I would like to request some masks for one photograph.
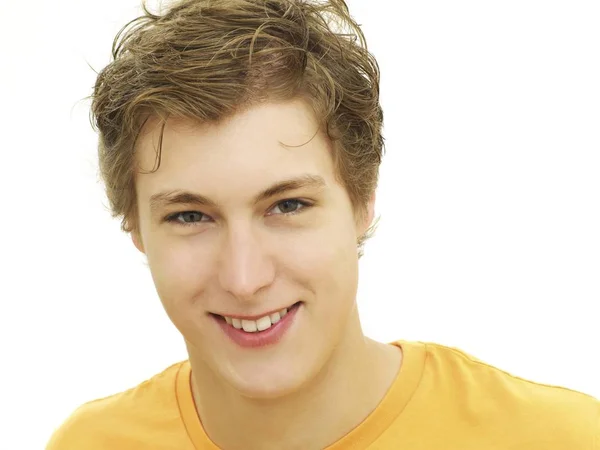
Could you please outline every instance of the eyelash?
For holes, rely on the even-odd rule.
[[[173,223],[177,225],[186,227],[189,226],[194,226],[198,224],[203,223],[203,221],[189,222],[182,222],[178,220],[181,215],[187,213],[198,213],[203,217],[207,217],[209,216],[198,211],[191,210],[187,210],[171,214],[165,217],[165,222]],[[282,200],[275,204],[271,209],[272,209],[286,202],[292,202],[297,203],[300,207],[294,211],[286,213],[276,214],[275,215],[290,216],[298,214],[307,208],[313,206],[312,204],[306,201],[301,200],[292,198],[293,199],[288,199]]]

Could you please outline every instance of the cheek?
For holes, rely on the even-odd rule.
[[[296,244],[291,251],[287,253],[285,266],[289,270],[291,277],[304,284],[319,297],[324,296],[329,297],[331,304],[355,298],[358,280],[358,262],[357,249],[354,243],[354,234],[330,233],[324,238],[317,238],[310,240],[303,239],[301,243]]]
[[[208,266],[206,259],[187,242],[171,242],[155,245],[147,252],[148,262],[157,291],[165,307],[169,306],[176,306],[178,302],[183,302],[187,301],[200,290],[207,275],[206,271]]]

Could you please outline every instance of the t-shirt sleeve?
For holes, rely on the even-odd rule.
[[[45,450],[78,450],[80,449],[93,450],[104,447],[99,447],[102,436],[98,429],[98,420],[84,405],[75,410],[51,436],[46,446]]]
[[[78,436],[77,432],[74,432],[63,425],[53,433],[44,450],[69,450],[79,448],[86,445]]]
[[[81,442],[77,443],[77,440],[70,437],[68,433],[65,433],[65,430],[61,427],[53,433],[44,450],[64,450],[75,449],[77,445],[81,445]]]
[[[54,431],[47,444],[44,450],[74,450],[80,448],[85,448],[89,447],[89,439],[84,439],[86,433],[82,424],[78,421],[76,417],[71,417],[61,425],[58,429]]]
[[[600,450],[600,402],[599,400],[596,404],[596,415],[594,435],[594,439],[593,450]]]

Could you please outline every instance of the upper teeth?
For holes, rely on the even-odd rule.
[[[242,329],[247,332],[254,332],[266,330],[279,321],[288,313],[288,308],[285,308],[277,312],[267,315],[256,320],[250,320],[233,318],[225,316],[224,317],[227,323],[238,329]]]

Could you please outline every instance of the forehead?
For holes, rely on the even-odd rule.
[[[232,192],[259,190],[280,179],[301,176],[308,173],[321,176],[329,183],[334,181],[330,142],[319,128],[319,122],[308,105],[299,99],[284,103],[267,103],[252,107],[216,124],[202,124],[184,120],[168,120],[164,125],[157,119],[149,120],[140,136],[136,149],[136,160],[139,166],[135,184],[140,198],[148,197],[158,190],[179,189],[200,190],[207,195],[218,194],[225,195]],[[149,174],[157,165],[159,144],[161,148],[159,169]]]

